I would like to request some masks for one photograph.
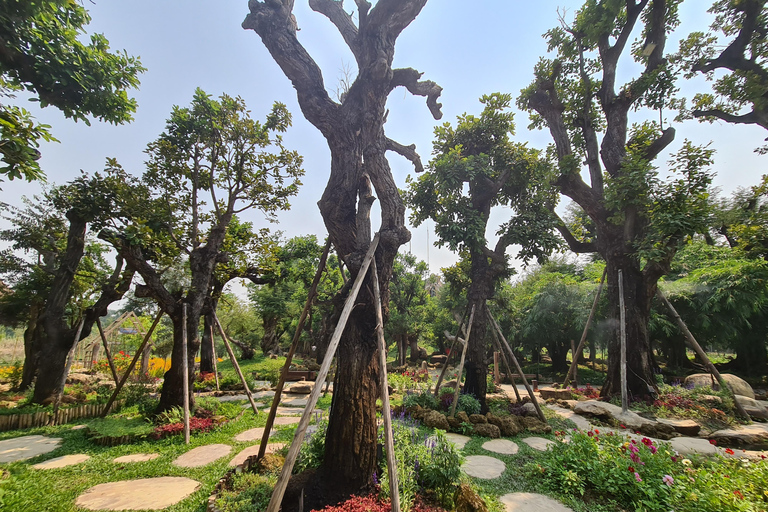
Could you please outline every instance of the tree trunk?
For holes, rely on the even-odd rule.
[[[419,361],[421,357],[420,350],[418,344],[418,335],[414,333],[409,336],[406,332],[405,337],[410,349],[410,353],[411,361],[415,362]]]
[[[188,349],[186,354],[183,353],[183,318],[179,307],[179,313],[170,316],[173,326],[173,346],[171,356],[171,365],[169,369],[164,375],[163,387],[157,412],[162,412],[177,407],[183,407],[184,401],[183,384],[184,386],[183,357],[187,357],[187,362],[189,370],[188,384],[192,390],[194,378],[194,359],[200,346],[200,340],[198,334],[199,314],[188,310],[187,326],[188,342]],[[189,406],[192,411],[194,407],[194,393],[189,394]]]
[[[638,260],[627,255],[622,257],[608,257],[607,262],[607,275],[608,297],[611,308],[610,318],[614,319],[612,327],[613,332],[609,339],[608,350],[608,371],[605,383],[600,396],[609,397],[621,394],[620,361],[620,343],[618,269],[623,269],[624,300],[626,311],[627,377],[627,389],[630,400],[639,400],[649,395],[656,387],[654,370],[656,366],[651,349],[647,326],[650,316],[651,300],[655,294],[657,286],[655,279],[647,280],[640,269]]]
[[[661,345],[661,349],[666,357],[667,358],[666,367],[669,368],[676,368],[691,369],[695,366],[688,357],[685,342],[683,338],[679,336],[666,339]]]
[[[260,345],[262,352],[265,356],[271,353],[277,353],[279,344],[277,334],[277,328],[280,318],[278,317],[265,317],[263,320],[263,325],[264,333]]]
[[[764,375],[768,364],[768,354],[766,351],[766,336],[768,328],[765,324],[754,322],[751,331],[736,342],[735,346],[736,354],[736,358],[732,363],[733,368],[748,375]]]
[[[398,366],[402,366],[406,364],[407,335],[407,333],[403,333],[397,336],[398,361]]]
[[[213,312],[209,312],[204,315],[204,326],[202,336],[200,356],[200,373],[212,373],[215,371],[214,361],[215,353],[214,348],[215,338],[211,335],[215,327],[215,321],[213,317]]]
[[[468,307],[470,308],[474,305],[475,309],[465,363],[466,375],[463,393],[472,395],[480,401],[482,414],[487,413],[488,409],[486,401],[488,361],[488,350],[486,344],[487,318],[486,307],[487,300],[493,296],[494,288],[494,277],[487,257],[479,253],[472,253],[470,274],[471,283],[468,293]]]
[[[551,360],[552,371],[555,373],[564,373],[569,370],[569,366],[567,359],[568,350],[566,346],[561,343],[554,341],[547,345],[547,350]]]
[[[37,372],[38,362],[40,352],[38,339],[40,326],[40,313],[41,305],[38,300],[31,304],[27,326],[24,332],[24,346],[25,356],[22,377],[19,387],[19,391],[24,391],[30,388],[33,382]]]

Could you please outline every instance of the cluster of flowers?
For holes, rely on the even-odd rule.
[[[154,439],[160,439],[164,437],[180,434],[183,432],[184,428],[183,422],[174,422],[176,423],[165,424],[156,426],[152,435]],[[207,432],[212,430],[216,425],[216,421],[212,418],[206,418],[190,417],[190,432]]]
[[[321,510],[315,510],[311,512],[391,512],[391,504],[389,500],[383,500],[374,494],[366,496],[352,496],[346,501],[334,506],[329,505]],[[446,512],[443,508],[427,505],[417,500],[410,509],[413,512]]]
[[[406,370],[402,372],[402,375],[408,377],[412,380],[417,383],[422,382],[428,382],[431,378],[428,372],[428,370],[424,369],[419,369],[417,370]]]
[[[576,387],[572,388],[570,386],[566,389],[570,391],[573,395],[582,396],[588,399],[598,399],[600,396],[600,392],[589,384],[586,384],[585,387],[581,388]]]

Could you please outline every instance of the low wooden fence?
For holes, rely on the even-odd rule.
[[[91,418],[99,416],[104,410],[105,404],[88,404],[79,406],[62,409],[58,410],[58,418],[54,418],[53,412],[47,411],[42,411],[33,413],[0,415],[0,432],[12,430],[45,426],[50,425],[58,425],[82,418]],[[118,404],[119,400],[112,409],[122,404]]]

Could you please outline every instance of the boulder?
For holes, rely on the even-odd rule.
[[[680,435],[672,426],[654,421],[650,423],[650,421],[641,425],[639,431],[643,435],[663,440],[669,440]]]
[[[742,406],[747,414],[753,419],[758,420],[768,420],[768,411],[760,402],[738,394],[734,397]]]
[[[587,400],[589,401],[578,402],[573,410],[578,414],[591,417],[596,417],[604,419],[613,419],[628,428],[634,430],[640,430],[644,424],[652,422],[631,411],[627,411],[627,413],[622,413],[621,407],[606,402],[602,402],[594,400]]]
[[[508,437],[516,435],[523,431],[524,429],[515,419],[515,417],[507,416],[497,416],[489,412],[486,417],[489,423],[494,425],[499,428],[503,436]]]
[[[734,394],[745,396],[754,400],[755,396],[754,390],[748,383],[742,379],[732,374],[722,374],[722,376]],[[712,376],[708,373],[701,373],[687,376],[684,382],[685,386],[701,387],[706,386],[712,386]]]
[[[421,420],[424,425],[431,428],[435,428],[447,431],[451,428],[445,415],[437,411],[430,410],[424,414],[422,420]]]
[[[445,364],[446,360],[447,360],[448,356],[443,354],[435,354],[430,357],[430,362],[433,364],[437,364],[441,365]]]
[[[762,448],[768,448],[768,424],[758,423],[753,424],[732,429],[727,429],[714,432],[710,437],[716,441],[718,445],[723,446]]]
[[[701,428],[701,426],[693,420],[671,419],[661,418],[656,421],[660,424],[664,424],[669,426],[682,435],[694,437],[698,435]]]
[[[716,395],[700,395],[699,398],[711,404],[718,405],[722,405],[723,402],[721,397]]]
[[[470,421],[468,416],[465,411],[460,411],[456,413],[456,418],[458,418],[461,422],[466,423],[470,423]]]
[[[525,429],[532,433],[539,434],[548,433],[552,433],[552,427],[546,423],[543,422],[537,418],[527,416],[522,418],[522,420],[525,426]]]
[[[67,382],[70,383],[85,384],[89,384],[98,380],[94,376],[80,373],[70,373],[67,377]]]
[[[446,418],[452,431],[459,432],[461,428],[461,419],[460,421],[457,417],[453,417],[449,416]]]
[[[486,416],[485,416],[478,414],[473,414],[469,416],[469,421],[473,424],[481,424],[488,423]]]
[[[548,399],[563,400],[569,400],[574,399],[573,394],[570,390],[566,389],[539,388],[539,392],[542,398],[546,400]]]
[[[479,423],[474,425],[474,433],[479,436],[483,437],[487,437],[495,439],[501,437],[501,432],[499,428],[495,425],[488,423]]]
[[[457,512],[488,512],[487,506],[483,500],[468,483],[461,483],[454,496],[455,510]]]
[[[522,408],[524,409],[526,417],[527,416],[533,416],[538,417],[538,413],[535,406],[532,402],[528,402],[524,404],[523,404]]]
[[[306,381],[300,381],[292,385],[285,390],[286,393],[293,394],[311,394],[314,384],[310,383]]]

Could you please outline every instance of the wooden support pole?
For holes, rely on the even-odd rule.
[[[501,356],[505,366],[506,372],[512,382],[512,386],[516,397],[517,402],[521,402],[521,397],[518,390],[514,379],[514,375],[511,369],[509,362],[501,344],[498,334],[495,328],[491,328],[492,336],[495,345]]]
[[[260,459],[264,457],[266,450],[268,441],[280,401],[282,392],[295,350],[297,349],[302,329],[316,294],[317,287],[324,271],[331,246],[331,242],[329,237],[320,259],[318,267],[310,288],[307,299],[299,319],[296,330],[277,384],[272,404],[267,419],[259,449],[258,458]],[[316,379],[315,385],[322,386],[322,382],[318,383]]]
[[[54,400],[53,411],[54,424],[58,424],[58,410],[61,403],[67,378],[75,357],[75,353],[84,324],[84,316],[79,323],[75,335],[73,344],[68,354],[67,360],[58,391]]]
[[[602,275],[600,283],[596,294],[583,332],[577,348],[573,355],[573,360],[563,385],[563,387],[567,387],[571,380],[576,378],[579,358],[580,358],[586,343],[587,334],[593,320],[604,284],[607,272],[607,265]]]
[[[233,366],[243,385],[246,395],[255,414],[258,414],[258,409],[253,399],[251,391],[239,365],[227,337],[219,320],[215,312],[213,314],[215,322],[218,328]]]
[[[391,512],[400,512],[400,505],[399,488],[397,472],[397,465],[395,457],[390,404],[389,400],[387,370],[386,365],[386,344],[383,329],[383,318],[379,282],[375,258],[371,265],[371,270],[374,292],[374,297],[377,320],[376,332],[379,346],[380,385],[382,404],[382,415],[384,424],[386,453],[389,482],[391,505]]]
[[[473,305],[470,314],[467,332],[466,340],[464,341],[460,363],[458,368],[456,386],[450,413],[450,417],[454,417],[460,391],[464,363],[470,339],[472,324],[475,311],[475,305]],[[456,340],[459,340],[458,335]]]
[[[116,385],[118,384],[119,380],[111,355],[106,337],[102,328],[101,323],[99,318],[97,317],[96,322],[98,329],[105,351],[105,352],[111,372]]]
[[[626,316],[624,300],[622,270],[618,269],[618,276],[619,299],[620,319],[620,368],[621,390],[622,413],[627,413],[628,407],[627,375],[626,360]]]
[[[188,344],[187,318],[188,310],[188,303],[182,304],[182,350],[183,356],[182,360],[183,382],[183,423],[185,444],[190,444],[190,417],[189,400],[190,396],[189,389],[189,377],[188,354],[187,350]]]
[[[536,410],[540,420],[546,423],[546,418],[541,409],[537,399],[522,370],[517,359],[502,332],[499,325],[488,310],[488,317],[499,336],[511,359],[527,391]]]
[[[217,359],[217,355],[215,346],[215,342],[213,325],[210,325],[210,338],[212,347],[214,371],[216,388],[217,391],[220,391],[220,385],[218,372]]]
[[[721,375],[690,331],[685,323],[669,300],[668,300],[657,287],[657,295],[662,302],[666,305],[683,333],[685,338],[689,345],[703,362],[711,374],[717,381],[723,389],[727,390],[734,398],[734,404],[739,414],[747,420],[751,420],[751,418],[738,401],[733,392]]]
[[[127,381],[137,362],[145,346],[149,341],[152,334],[155,328],[159,322],[163,314],[163,310],[160,310],[136,353],[129,366],[110,398],[104,407],[103,411],[100,416],[104,418],[108,413],[117,396],[124,385]]]
[[[468,306],[464,312],[459,323],[456,336],[453,341],[448,355],[446,358],[445,363],[442,369],[435,386],[434,394],[437,398],[439,396],[439,392],[440,386],[443,380],[449,364],[450,359],[459,341],[463,323],[469,310]]]
[[[321,393],[321,386],[314,386],[303,414],[298,425],[291,445],[284,462],[281,474],[275,486],[269,503],[265,512],[278,512],[297,457],[305,438],[306,429],[311,419],[313,410]],[[333,334],[330,341],[322,364],[315,381],[323,382],[327,376],[330,366],[339,344],[342,335],[369,267],[379,241],[379,236],[378,232],[371,243],[345,303]]]

